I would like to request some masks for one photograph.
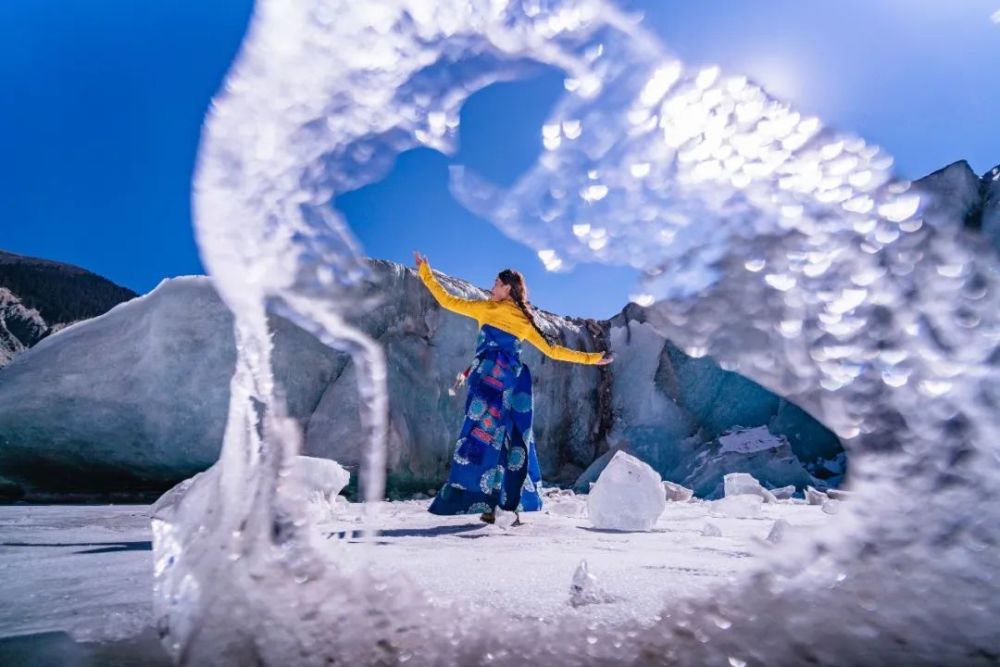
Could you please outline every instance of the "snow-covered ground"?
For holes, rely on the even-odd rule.
[[[426,512],[428,500],[385,503],[377,523],[381,531],[372,554],[376,571],[403,571],[441,600],[460,596],[487,605],[501,615],[548,618],[558,614],[585,614],[598,623],[649,624],[666,604],[685,596],[702,594],[726,582],[753,565],[763,549],[781,549],[765,541],[776,520],[783,519],[794,529],[813,530],[831,518],[818,507],[792,502],[761,505],[756,497],[744,496],[713,502],[670,503],[650,533],[621,533],[593,529],[586,517],[586,496],[558,495],[548,498],[546,511],[521,515],[527,524],[511,528],[512,514],[502,513],[496,525],[483,525],[476,516],[439,517]],[[114,640],[139,633],[151,623],[152,556],[148,506],[14,506],[0,508],[0,638],[61,630],[80,640]],[[341,501],[320,526],[330,550],[342,562],[359,567],[366,553],[359,538],[360,506]],[[576,568],[585,559],[605,602],[570,606],[570,589]],[[722,536],[703,536],[706,523],[718,527]]]
[[[0,596],[5,602],[0,607],[0,637],[63,630],[80,639],[120,638],[139,631],[151,623],[152,587],[151,535],[148,506],[134,505],[75,506],[59,505],[40,506],[10,505],[0,507]]]

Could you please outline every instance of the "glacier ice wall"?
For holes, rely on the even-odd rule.
[[[304,0],[298,4],[261,0],[238,60],[206,123],[196,178],[196,232],[203,260],[234,317],[239,353],[217,484],[179,513],[155,541],[162,634],[174,656],[182,663],[325,664],[329,661],[438,664],[602,663],[727,664],[989,663],[1000,653],[991,621],[1000,609],[996,572],[997,512],[997,264],[982,239],[923,223],[919,199],[890,175],[891,159],[876,148],[795,112],[743,77],[683,65],[632,19],[602,1],[458,2]],[[571,617],[548,622],[492,619],[471,609],[462,625],[448,623],[406,579],[374,582],[363,573],[345,573],[317,547],[286,467],[301,438],[283,414],[281,392],[270,371],[266,311],[275,310],[355,357],[368,437],[366,483],[377,498],[385,433],[384,363],[379,348],[343,322],[343,312],[367,307],[353,292],[362,269],[353,236],[328,204],[332,195],[379,178],[398,152],[420,144],[449,151],[463,99],[491,81],[516,76],[531,61],[564,69],[567,93],[541,131],[546,150],[523,180],[504,190],[459,167],[453,170],[453,190],[460,200],[533,248],[552,271],[582,260],[632,264],[646,272],[637,300],[654,306],[653,324],[694,355],[707,354],[799,402],[840,435],[851,450],[856,494],[838,515],[839,531],[783,552],[783,560],[706,600],[666,606],[660,627],[639,634],[617,627],[583,627]]]

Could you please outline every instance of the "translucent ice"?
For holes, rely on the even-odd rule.
[[[807,486],[805,492],[805,499],[809,505],[821,505],[829,500],[829,496],[825,493],[816,489],[811,486]]]
[[[570,606],[578,607],[583,605],[610,602],[615,599],[601,588],[596,577],[589,570],[586,560],[582,560],[574,573],[570,589]]]
[[[773,525],[766,538],[767,542],[773,544],[777,544],[781,542],[786,532],[790,525],[785,519],[778,519]]]
[[[663,484],[666,494],[667,501],[686,502],[693,497],[693,490],[676,483],[664,479]]]
[[[763,487],[753,476],[747,473],[729,473],[724,476],[724,482],[725,496],[754,495],[761,497],[766,502],[777,502],[776,496],[768,490]]]
[[[595,528],[627,531],[646,531],[651,529],[666,507],[665,490],[660,477],[649,465],[626,453],[618,451],[601,474],[588,496],[588,518]]]
[[[294,461],[294,473],[303,487],[327,501],[333,501],[342,490],[346,487],[350,480],[350,473],[342,466],[336,462],[327,459],[305,456],[297,456]]]
[[[791,485],[770,490],[776,499],[781,500],[790,499],[794,494],[796,490],[796,487]]]
[[[831,498],[837,500],[847,500],[851,498],[853,494],[849,491],[844,489],[830,489],[825,492]]]
[[[643,663],[651,654],[670,664],[872,664],[990,664],[1000,652],[994,621],[1000,612],[994,545],[1000,538],[997,503],[980,503],[997,485],[999,379],[995,362],[1000,298],[996,258],[990,243],[962,230],[923,224],[920,198],[890,173],[891,157],[858,137],[838,132],[770,96],[750,80],[715,67],[689,68],[633,20],[604,2],[365,2],[260,0],[240,56],[205,124],[196,177],[195,224],[202,258],[234,316],[239,351],[218,481],[203,504],[182,499],[176,519],[157,541],[155,563],[174,572],[156,588],[164,642],[185,663],[327,664],[331,662],[545,664]],[[300,443],[284,420],[281,392],[271,371],[266,311],[275,309],[329,344],[349,351],[357,368],[366,444],[362,478],[369,500],[381,497],[386,405],[384,361],[379,346],[347,325],[346,315],[372,307],[356,298],[361,252],[330,202],[333,195],[380,179],[400,152],[416,146],[452,149],[460,107],[471,92],[500,79],[519,76],[534,61],[564,70],[566,91],[542,129],[545,151],[511,188],[498,187],[456,164],[451,189],[463,204],[537,252],[548,270],[566,270],[581,260],[628,265],[644,271],[637,293],[647,323],[693,356],[708,356],[787,396],[833,429],[851,453],[853,498],[805,548],[707,598],[673,606],[658,625],[629,635],[620,627],[588,631],[571,617],[547,623],[506,618],[494,625],[470,616],[461,624],[444,623],[412,586],[346,575],[318,552],[293,484],[279,483]],[[587,642],[561,641],[585,631]]]

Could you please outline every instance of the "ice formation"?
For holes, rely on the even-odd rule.
[[[805,498],[808,504],[813,505],[821,505],[828,501],[829,497],[827,494],[808,485],[805,490]]]
[[[719,437],[720,453],[736,452],[741,453],[748,453],[768,449],[781,445],[770,432],[765,425],[749,429],[737,430]]]
[[[766,541],[772,544],[779,544],[784,538],[785,534],[789,527],[789,523],[783,519],[777,519],[774,523],[766,538]]]
[[[844,489],[830,489],[825,492],[831,498],[837,500],[846,500],[851,499],[852,495],[851,491]]]
[[[693,490],[676,483],[664,479],[663,484],[666,495],[666,499],[670,501],[681,502],[685,502],[689,500],[693,497]]]
[[[766,489],[751,475],[747,473],[730,473],[724,476],[725,497],[749,494],[759,496],[766,502],[776,502],[777,498],[772,492]]]
[[[823,503],[821,507],[822,511],[828,514],[836,514],[839,512],[841,501],[833,499],[830,499]]]
[[[554,514],[570,517],[582,517],[586,515],[587,509],[587,505],[585,497],[579,496],[572,491],[568,490],[553,488],[546,488],[543,493],[544,510]]]
[[[166,489],[217,461],[229,402],[229,383],[236,356],[231,315],[206,276],[186,276],[164,280],[151,292],[52,335],[5,367],[0,385],[0,473],[36,500],[39,494],[91,494]],[[600,349],[605,335],[616,358],[615,367],[543,362],[540,353],[528,345],[521,354],[532,370],[539,398],[533,425],[543,480],[566,484],[580,477],[592,482],[614,452],[597,455],[611,440],[637,443],[633,455],[658,465],[661,476],[681,483],[694,462],[706,488],[721,487],[722,474],[731,470],[754,472],[765,486],[812,482],[791,445],[775,435],[770,449],[700,458],[717,428],[743,420],[779,420],[778,431],[808,442],[829,432],[775,394],[757,386],[749,395],[739,389],[754,384],[704,359],[692,359],[642,323],[643,309],[631,303],[612,319],[583,323],[543,313],[543,322],[573,349]],[[388,351],[389,429],[386,456],[390,481],[403,480],[408,494],[422,480],[432,489],[446,477],[455,420],[460,420],[465,402],[445,399],[442,390],[468,362],[470,340],[475,338],[476,322],[441,309],[411,269],[391,261],[368,259],[375,289],[386,295],[380,306],[358,323]],[[348,354],[330,348],[284,318],[270,314],[273,373],[280,378],[288,413],[304,427],[303,454],[333,459],[354,470],[361,461],[361,413],[355,370]],[[482,298],[482,291],[466,281],[444,277],[450,291],[469,298]],[[631,410],[630,405],[671,405],[678,404],[669,420],[657,420],[651,409]],[[660,369],[642,378],[633,370],[633,359]],[[706,410],[715,399],[726,407]],[[673,436],[681,428],[683,447]]]
[[[201,257],[234,316],[239,353],[218,479],[198,504],[182,499],[154,557],[166,575],[157,590],[158,603],[171,608],[159,629],[178,661],[192,664],[378,662],[545,664],[753,664],[990,664],[1000,652],[995,626],[1000,607],[994,543],[1000,538],[995,494],[997,446],[997,261],[987,239],[923,223],[919,198],[890,176],[891,158],[859,138],[839,133],[775,100],[747,79],[710,67],[688,68],[631,19],[604,2],[365,2],[261,0],[240,56],[206,122],[196,181],[195,218]],[[465,204],[535,250],[550,270],[565,270],[578,260],[628,264],[646,272],[639,299],[652,304],[647,322],[694,354],[710,356],[797,401],[835,430],[851,450],[854,497],[838,515],[838,526],[711,598],[672,606],[656,627],[635,634],[620,628],[584,628],[570,616],[545,623],[507,619],[492,625],[471,613],[463,624],[443,623],[416,586],[343,572],[316,550],[294,486],[283,475],[301,440],[284,418],[280,387],[274,385],[265,312],[279,311],[326,342],[350,351],[356,363],[368,445],[362,477],[368,499],[380,498],[385,419],[384,363],[379,348],[345,323],[344,314],[371,306],[353,298],[360,271],[356,243],[329,205],[331,195],[379,179],[400,151],[420,145],[450,150],[462,101],[474,90],[524,71],[532,60],[566,71],[566,94],[542,129],[546,152],[521,180],[505,191],[455,167],[452,189]]]
[[[570,589],[570,605],[574,607],[591,604],[613,601],[613,598],[600,588],[597,578],[589,570],[586,560],[582,560],[574,573]]]
[[[666,507],[665,489],[659,474],[647,464],[624,452],[618,452],[603,471],[588,495],[587,501],[588,517],[595,528],[624,531],[649,531]]]
[[[774,497],[779,500],[783,500],[790,499],[794,494],[797,489],[793,486],[786,486],[775,489],[772,489],[771,492]]]

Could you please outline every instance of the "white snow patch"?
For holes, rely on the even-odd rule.
[[[719,515],[740,518],[754,517],[760,515],[763,498],[756,495],[738,495],[734,496],[728,496],[710,503],[713,515]]]
[[[718,526],[710,522],[706,522],[703,526],[700,534],[705,537],[722,537],[722,532]]]
[[[671,600],[704,596],[761,563],[755,547],[761,533],[760,520],[725,517],[708,519],[712,503],[668,503],[653,532],[620,534],[589,530],[589,521],[539,512],[523,513],[524,527],[506,528],[507,512],[500,516],[500,526],[485,526],[473,516],[438,517],[426,511],[430,501],[385,502],[378,523],[380,545],[371,551],[370,562],[358,535],[362,505],[338,500],[333,515],[320,524],[318,541],[347,569],[370,566],[378,575],[403,572],[422,583],[435,599],[445,600],[463,597],[490,606],[494,613],[551,619],[562,613],[583,614],[599,623],[628,624],[635,628],[653,625],[668,593]],[[50,506],[0,505],[0,530],[5,542],[22,546],[0,546],[0,637],[64,630],[80,640],[103,641],[120,639],[152,624],[153,558],[144,544],[150,540],[151,506]],[[590,573],[596,573],[601,590],[615,601],[572,608],[567,603],[568,575],[577,568],[584,558]],[[785,518],[797,531],[821,530],[833,519],[814,506],[781,504],[767,506],[768,518]],[[468,564],[474,560],[490,577],[476,576]],[[725,534],[726,540],[710,540],[711,551],[705,551],[706,538]]]

